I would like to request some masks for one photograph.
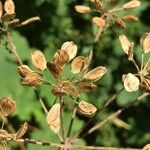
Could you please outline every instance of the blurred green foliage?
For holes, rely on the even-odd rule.
[[[35,49],[39,49],[43,51],[47,60],[50,60],[55,52],[56,52],[66,40],[73,41],[78,45],[78,55],[87,55],[92,47],[95,34],[97,28],[91,23],[92,15],[85,15],[79,14],[73,10],[76,4],[81,4],[90,5],[90,2],[86,0],[33,0],[20,1],[14,0],[16,7],[16,11],[17,17],[23,20],[33,16],[40,16],[42,22],[37,22],[28,26],[17,28],[12,32],[15,43],[19,53],[25,64],[28,64],[31,68],[30,52]],[[105,65],[110,71],[98,83],[98,89],[87,95],[87,94],[82,95],[82,99],[89,101],[99,107],[101,107],[104,101],[122,87],[121,75],[130,72],[135,72],[134,66],[128,62],[127,58],[122,50],[118,40],[118,36],[123,33],[131,40],[135,42],[136,47],[135,51],[137,59],[140,63],[140,49],[138,45],[140,36],[150,29],[150,0],[142,0],[142,7],[130,12],[136,15],[140,18],[140,22],[136,23],[127,23],[127,29],[122,29],[113,25],[103,33],[99,41],[95,46],[94,53],[94,57],[92,61],[91,68],[100,65]],[[1,45],[0,48],[0,97],[10,95],[17,101],[17,110],[10,119],[15,129],[19,128],[20,123],[26,121],[31,125],[31,134],[27,133],[27,137],[42,140],[54,142],[58,140],[56,135],[54,135],[46,124],[45,115],[41,109],[36,95],[30,87],[22,86],[16,71],[17,67],[7,49]],[[150,141],[150,119],[149,115],[150,109],[150,102],[148,98],[142,102],[133,106],[123,113],[120,118],[132,126],[131,130],[124,129],[111,124],[107,124],[100,130],[86,137],[85,141],[81,141],[81,143],[87,142],[88,145],[98,145],[124,147],[141,147]],[[90,126],[94,125],[97,121],[101,121],[110,113],[124,106],[128,103],[136,98],[141,92],[141,91],[132,94],[125,92],[121,93],[117,98],[115,102],[97,116],[96,120],[91,123]],[[48,108],[53,104],[55,98],[51,93],[51,89],[44,85],[38,89]],[[78,116],[73,127],[73,133],[78,130],[88,119]],[[48,147],[41,147],[34,145],[28,145],[26,150],[48,150]],[[71,111],[66,111],[64,115],[66,129],[68,126],[68,121],[71,117]],[[49,80],[54,80],[53,76],[47,71],[44,76]],[[6,44],[6,39],[2,37],[1,42]],[[128,0],[120,0],[120,4],[125,2]],[[65,73],[68,74],[68,68]]]

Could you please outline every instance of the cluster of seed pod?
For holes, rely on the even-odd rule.
[[[140,45],[142,49],[142,54],[141,52],[142,58],[141,63],[141,67],[138,66],[134,59],[134,50],[133,52],[134,47],[134,43],[129,41],[125,35],[120,35],[119,37],[121,44],[122,48],[124,51],[128,56],[128,60],[132,62],[133,62],[137,69],[138,73],[136,74],[129,73],[125,75],[122,76],[122,78],[124,85],[125,89],[129,92],[133,92],[138,90],[140,86],[141,86],[150,91],[150,58],[147,60],[145,64],[144,63],[144,58],[143,58],[146,54],[150,53],[150,33],[145,33],[141,36],[140,41]]]
[[[126,10],[135,8],[140,6],[141,2],[138,0],[132,0],[128,2],[121,6],[113,8],[107,8],[107,5],[111,5],[106,3],[112,3],[112,1],[106,2],[105,2],[102,0],[92,0],[90,1],[94,4],[95,8],[91,8],[87,6],[81,5],[77,5],[75,6],[75,10],[80,13],[85,13],[98,12],[100,15],[100,17],[98,16],[93,17],[92,20],[92,21],[95,25],[103,28],[112,25],[110,24],[115,24],[121,27],[126,28],[126,24],[125,23],[126,21],[131,22],[137,22],[138,20],[139,19],[135,16],[130,14],[131,15],[127,15],[119,17],[118,18],[117,12],[120,11],[126,11]]]

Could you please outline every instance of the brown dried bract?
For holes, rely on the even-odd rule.
[[[89,72],[83,76],[83,78],[84,80],[94,82],[100,79],[107,71],[106,67],[100,66],[98,67],[97,67]]]
[[[85,63],[85,57],[81,56],[76,57],[72,62],[71,65],[71,72],[74,74],[80,73],[84,68],[85,66],[86,61]]]
[[[32,70],[26,65],[22,65],[18,67],[17,70],[18,74],[23,78],[27,76],[29,73],[33,72],[33,70]]]
[[[130,9],[138,7],[142,4],[141,3],[139,0],[132,0],[123,5],[123,8],[126,9]]]
[[[47,124],[48,124],[53,132],[58,133],[60,129],[60,105],[61,104],[57,103],[55,104],[54,104],[48,113],[46,119]]]
[[[106,23],[105,24],[105,19],[98,17],[94,17],[92,20],[94,24],[101,27],[105,27]]]
[[[91,11],[89,7],[82,5],[76,5],[75,8],[76,11],[80,13],[87,13]]]
[[[146,32],[148,33],[144,33],[141,37],[140,40],[140,44],[142,48],[144,53],[146,53],[150,52],[150,32]]]
[[[42,81],[41,74],[36,72],[32,72],[30,73],[24,78],[23,77],[22,84],[24,84],[30,86],[37,86],[42,84],[42,83],[41,79]]]
[[[16,109],[16,102],[9,96],[7,97],[3,97],[0,101],[0,109],[3,115],[7,117],[8,116],[13,113]]]
[[[72,58],[73,60],[77,53],[77,47],[76,43],[75,45],[73,41],[68,41],[66,42],[62,45],[61,50],[63,50],[67,52],[69,56],[69,60],[68,61],[72,60]]]
[[[82,101],[80,102],[79,103],[78,108],[78,112],[85,116],[92,116],[97,110],[97,108],[93,105],[87,102],[83,101]]]
[[[6,13],[11,14],[15,13],[15,6],[13,1],[11,0],[6,0],[4,4],[4,9]]]
[[[32,63],[36,68],[42,70],[40,71],[44,71],[46,68],[46,62],[44,54],[40,51],[38,50],[34,51],[31,53],[31,59]]]

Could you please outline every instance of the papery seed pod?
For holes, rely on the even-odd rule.
[[[139,0],[132,0],[128,2],[123,5],[123,8],[126,9],[130,9],[138,7],[142,4],[141,3]]]
[[[82,101],[80,102],[79,103],[78,108],[78,112],[85,116],[89,116],[88,117],[93,115],[97,110],[97,108],[93,105],[87,102],[83,101]]]
[[[55,133],[58,133],[60,129],[60,105],[61,104],[58,103],[54,104],[48,113],[46,119],[47,124],[49,125],[51,130]]]
[[[0,2],[0,19],[2,17],[3,11],[3,6],[1,0]]]
[[[73,43],[75,42],[70,41],[65,42],[62,46],[61,49],[62,50],[63,50],[67,52],[69,56],[69,61],[73,59],[74,59],[75,55],[76,57],[77,51],[77,45]]]
[[[107,72],[107,68],[102,66],[98,66],[100,67],[97,67],[94,69],[90,71],[86,74],[83,76],[83,79],[87,81],[94,82],[98,80]]]
[[[0,130],[0,141],[5,141],[5,140],[10,138],[11,140],[12,136],[12,135],[8,133],[8,132],[4,130]]]
[[[92,83],[88,82],[81,81],[81,83],[80,81],[78,85],[79,87],[79,92],[84,92],[82,93],[89,92],[96,89],[98,87]]]
[[[55,54],[53,58],[53,62],[59,66],[61,68],[63,68],[66,63],[67,63],[69,59],[69,55],[66,51],[62,50],[58,50]]]
[[[13,113],[16,109],[16,102],[9,96],[7,97],[3,97],[0,101],[0,109],[3,115],[6,117]]]
[[[22,84],[30,86],[37,86],[42,84],[42,83],[41,79],[42,81],[41,74],[36,72],[33,72],[29,73],[24,79],[23,77]]]
[[[34,72],[26,65],[22,65],[18,67],[17,70],[18,74],[23,78],[27,76],[29,73]]]
[[[126,74],[128,75],[123,75],[122,78],[125,90],[129,92],[133,92],[138,90],[139,88],[140,82],[138,78],[134,75],[130,73]]]
[[[90,7],[89,7],[82,5],[76,5],[75,8],[76,11],[80,13],[89,13],[91,11]]]
[[[35,68],[42,70],[40,71],[44,71],[46,68],[46,60],[44,55],[41,51],[37,50],[35,52],[34,50],[31,54],[31,59],[33,66],[37,67]]]
[[[10,13],[6,13],[2,16],[2,20],[6,22],[8,22],[14,19],[16,15],[15,13],[9,14]]]
[[[124,21],[134,22],[138,22],[139,21],[138,17],[137,17],[133,15],[126,15],[128,16],[124,16],[120,18]]]
[[[106,23],[105,24],[105,19],[98,17],[94,17],[92,20],[94,24],[100,27],[105,27]]]
[[[129,51],[130,48],[132,43],[129,41],[125,35],[120,35],[119,38],[123,51],[128,55]]]
[[[65,90],[64,92],[64,88],[63,90],[62,85],[58,84],[59,85],[54,86],[52,90],[52,94],[56,96],[66,96],[67,94]]]
[[[150,150],[150,144],[148,144],[144,146],[142,150]]]
[[[148,33],[144,33],[141,37],[140,40],[140,44],[142,48],[144,53],[146,53],[150,52],[150,32],[146,32]]]
[[[86,61],[85,63],[85,58],[83,56],[79,56],[77,57],[72,61],[71,66],[71,72],[74,74],[80,73],[84,68],[85,66]]]
[[[4,9],[6,13],[11,14],[15,13],[15,6],[13,1],[11,0],[6,0],[4,4]]]
[[[119,27],[126,28],[126,25],[124,21],[120,18],[113,18],[112,20],[114,24],[118,25]]]
[[[56,64],[52,62],[47,62],[47,67],[48,69],[52,74],[55,78],[59,78],[62,72],[62,68],[61,68]]]
[[[26,132],[28,128],[28,125],[26,121],[19,129],[15,134],[14,136],[16,140],[22,138],[23,136]]]

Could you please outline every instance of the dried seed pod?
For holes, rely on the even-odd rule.
[[[2,20],[6,22],[8,22],[14,19],[16,15],[15,13],[9,14],[10,13],[6,13],[2,16]]]
[[[1,0],[0,2],[0,19],[2,17],[3,13],[3,6]]]
[[[97,110],[97,108],[93,105],[87,102],[83,101],[82,101],[80,102],[79,103],[78,108],[78,112],[82,114],[83,115],[88,116],[92,116]]]
[[[123,5],[123,8],[126,9],[130,9],[138,7],[142,4],[141,3],[139,0],[132,0],[128,2]]]
[[[142,48],[144,53],[146,53],[150,52],[150,32],[146,32],[148,33],[144,33],[141,37],[140,40],[140,44]]]
[[[139,21],[138,17],[137,17],[133,15],[129,15],[121,17],[122,20],[132,22],[138,22]]]
[[[5,141],[5,140],[10,138],[11,140],[12,136],[12,135],[8,133],[8,132],[4,130],[0,130],[0,141]]]
[[[42,70],[40,71],[44,71],[46,68],[46,60],[44,55],[41,51],[37,50],[35,52],[34,50],[31,54],[31,59],[33,66],[37,67],[35,68]]]
[[[76,5],[75,8],[76,11],[80,13],[89,13],[91,11],[90,7],[89,7],[82,5]]]
[[[61,68],[56,64],[52,62],[47,62],[47,67],[52,74],[55,78],[59,78],[62,72],[62,68]]]
[[[22,65],[18,67],[17,70],[18,74],[23,78],[27,76],[29,73],[34,72],[26,65]]]
[[[83,76],[83,79],[87,81],[94,82],[100,79],[107,71],[106,67],[100,66],[99,66],[94,69],[90,71],[86,74]]]
[[[0,109],[3,115],[6,117],[13,113],[16,109],[16,102],[9,96],[7,97],[3,97],[0,101]]]
[[[22,84],[30,86],[37,86],[42,84],[42,81],[41,74],[40,74],[36,72],[33,72],[29,73],[24,79],[23,77]]]
[[[120,18],[113,18],[112,20],[114,24],[118,25],[119,27],[126,28],[125,22]]]
[[[4,4],[4,9],[6,13],[11,14],[15,13],[15,6],[13,1],[11,0],[6,0]]]
[[[63,50],[67,52],[69,56],[69,61],[73,59],[74,59],[75,55],[76,57],[77,51],[77,45],[73,43],[75,42],[70,41],[65,42],[62,46],[61,49],[62,50]]]
[[[139,88],[140,82],[138,78],[134,75],[130,73],[126,74],[128,75],[123,75],[122,78],[124,85],[125,90],[129,92],[133,92],[138,90]]]
[[[89,92],[96,89],[98,87],[92,83],[88,82],[81,81],[81,83],[80,81],[78,85],[79,87],[79,92],[84,92],[82,93]]]
[[[46,119],[47,124],[48,124],[53,132],[58,133],[60,129],[60,105],[61,104],[57,103],[55,104],[54,104],[48,113]]]
[[[142,150],[150,150],[150,144],[148,144],[144,146]]]
[[[85,66],[85,58],[83,56],[79,56],[77,57],[72,61],[71,66],[71,72],[74,74],[80,73],[84,68]]]
[[[53,58],[53,62],[59,66],[61,68],[63,68],[66,63],[68,62],[69,58],[69,56],[67,52],[63,50],[58,50],[55,54]]]
[[[94,24],[101,27],[105,27],[106,23],[105,24],[105,19],[98,17],[94,17],[92,20]]]

